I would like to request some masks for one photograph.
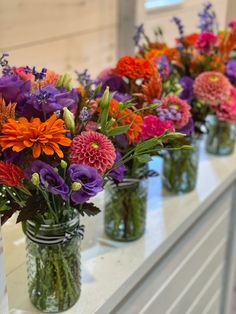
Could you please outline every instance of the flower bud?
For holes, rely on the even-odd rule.
[[[57,82],[56,86],[59,87],[63,87],[68,90],[71,90],[71,85],[72,77],[68,74],[67,73],[65,74],[60,76]]]
[[[40,183],[39,174],[35,172],[35,173],[32,174],[31,181],[33,184],[33,185],[38,186],[39,186]]]
[[[71,190],[74,191],[79,191],[82,187],[81,183],[77,182],[73,182],[71,186]]]
[[[62,169],[66,169],[67,167],[67,162],[66,161],[62,159],[60,163],[60,165]]]
[[[75,132],[75,125],[74,114],[66,107],[64,107],[63,110],[63,118],[65,122],[67,128],[73,133]]]

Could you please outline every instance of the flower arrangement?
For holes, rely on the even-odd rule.
[[[1,198],[0,207],[3,223],[16,212],[18,213],[17,222],[22,222],[27,236],[29,268],[35,263],[34,269],[30,271],[29,282],[29,291],[31,300],[36,307],[44,311],[62,311],[73,305],[79,297],[80,289],[79,278],[78,239],[83,233],[83,228],[79,224],[78,214],[92,216],[101,211],[89,200],[102,190],[108,179],[118,182],[124,179],[125,163],[140,160],[148,160],[150,155],[164,149],[177,149],[183,147],[182,134],[176,132],[172,125],[159,121],[161,131],[156,126],[152,132],[145,132],[146,118],[143,113],[155,111],[158,105],[147,102],[151,92],[149,84],[155,84],[155,98],[160,96],[161,82],[158,72],[154,74],[152,65],[147,60],[133,57],[126,57],[118,61],[116,68],[100,74],[97,80],[92,81],[86,69],[83,73],[77,73],[79,84],[77,88],[72,88],[72,79],[68,74],[60,75],[44,67],[39,73],[35,67],[11,67],[5,53],[0,59],[3,74],[0,78],[0,175]],[[133,100],[133,96],[140,91],[141,94]],[[141,85],[135,81],[141,78]],[[128,80],[123,80],[123,74]]]

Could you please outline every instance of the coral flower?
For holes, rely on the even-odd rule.
[[[110,115],[123,125],[130,125],[129,130],[128,128],[127,134],[129,141],[130,142],[134,141],[138,136],[141,130],[141,128],[143,121],[141,116],[135,113],[130,109],[124,109],[120,111],[119,110],[119,102],[114,99],[112,99],[110,103],[109,112]]]
[[[147,79],[151,77],[153,72],[152,69],[155,65],[152,65],[148,60],[130,56],[125,56],[121,58],[120,58],[115,69],[116,73],[122,76],[125,76],[129,78],[135,79],[142,78]]]
[[[10,103],[7,105],[6,105],[4,100],[1,96],[0,99],[0,132],[2,128],[2,127],[8,120],[10,118],[14,119],[15,117],[15,113],[16,103]]]
[[[214,106],[212,109],[216,111],[217,117],[219,120],[224,121],[232,122],[236,122],[236,88],[232,87],[231,89],[231,93],[228,99],[222,103],[218,106]]]
[[[103,174],[112,167],[116,157],[115,149],[111,141],[104,135],[100,133],[92,131],[83,132],[75,138],[73,140],[71,147],[69,159],[70,159],[71,163],[76,164],[82,164],[90,166],[96,168],[100,174]]]
[[[19,187],[23,187],[23,186],[22,182],[24,178],[24,174],[23,170],[19,167],[13,164],[2,161],[0,161],[0,184],[7,185],[5,186]]]
[[[212,106],[218,105],[223,102],[229,97],[231,88],[231,85],[227,78],[222,74],[214,71],[210,71],[200,74],[196,79],[194,85],[194,93],[198,99]]]
[[[29,121],[25,118],[19,118],[19,122],[9,118],[8,122],[3,125],[2,130],[2,136],[0,136],[0,144],[4,150],[11,147],[14,152],[19,152],[27,148],[32,148],[33,157],[38,158],[42,151],[47,155],[53,155],[55,152],[61,159],[64,155],[62,151],[58,145],[66,146],[70,146],[71,140],[63,134],[70,131],[64,129],[64,122],[62,119],[58,119],[54,113],[49,119],[42,123],[39,118],[34,118]]]
[[[171,113],[173,117],[173,121],[176,128],[180,129],[185,126],[188,122],[191,116],[190,110],[191,108],[187,103],[187,102],[181,99],[175,95],[168,95],[161,100],[162,104],[160,108],[161,109],[168,109],[169,113]]]

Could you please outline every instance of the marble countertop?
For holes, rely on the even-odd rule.
[[[64,314],[101,314],[108,313],[111,308],[119,303],[124,297],[137,283],[143,276],[175,243],[208,207],[236,178],[235,164],[236,160],[236,153],[227,157],[220,157],[207,155],[201,146],[201,159],[197,187],[193,192],[180,196],[173,196],[163,190],[160,177],[149,178],[147,223],[145,235],[137,241],[128,243],[113,242],[106,237],[103,232],[103,215],[100,214],[93,218],[85,219],[86,234],[82,244],[82,292],[79,302]],[[19,225],[15,225],[14,221],[10,221],[3,228],[4,249],[10,309],[15,309],[14,314],[35,314],[40,313],[30,303],[28,298],[26,277],[24,237]],[[161,161],[158,157],[150,163],[151,168],[156,170],[161,169]],[[96,199],[96,203],[103,205],[103,192]]]

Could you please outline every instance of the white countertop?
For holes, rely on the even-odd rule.
[[[118,304],[143,276],[171,247],[176,241],[196,220],[217,197],[221,193],[236,179],[236,153],[227,157],[221,157],[206,155],[202,146],[198,183],[195,191],[181,196],[172,196],[163,191],[160,177],[149,178],[149,186],[148,211],[147,215],[146,232],[142,238],[135,242],[125,243],[113,242],[103,235],[103,214],[85,220],[86,232],[82,247],[82,292],[79,302],[64,314],[100,314],[109,313],[110,308]],[[30,304],[27,292],[27,288],[25,264],[25,257],[24,238],[19,225],[15,225],[11,220],[3,228],[3,234],[5,258],[5,265],[7,276],[9,300],[10,308],[19,310],[13,313],[20,314],[26,313],[33,314],[41,313]],[[156,170],[161,169],[161,159],[155,158],[151,163],[151,168]],[[98,203],[102,203],[103,194],[101,193],[96,199]]]

